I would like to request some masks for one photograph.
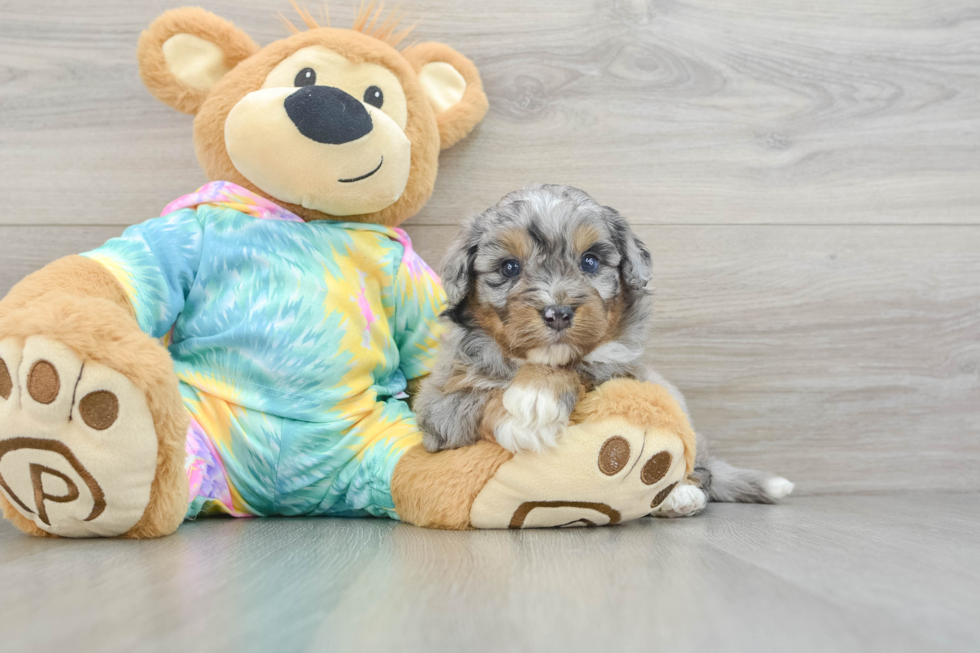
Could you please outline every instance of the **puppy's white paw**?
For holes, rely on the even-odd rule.
[[[704,509],[707,502],[707,495],[702,489],[694,485],[686,484],[679,484],[651,514],[658,517],[674,518],[694,515]]]
[[[494,432],[498,444],[515,453],[522,451],[541,451],[555,445],[558,438],[567,428],[572,405],[564,405],[558,397],[548,389],[543,389],[520,385],[513,385],[505,391],[502,401],[504,407],[507,411],[508,417],[496,426]]]
[[[558,439],[566,429],[566,425],[560,422],[532,426],[513,418],[508,417],[497,425],[494,430],[494,437],[499,445],[512,452],[529,451],[540,452],[548,448],[554,447]]]
[[[532,428],[567,421],[567,416],[554,393],[549,390],[519,385],[513,385],[506,390],[502,399],[504,407],[517,422]]]
[[[773,500],[781,499],[792,493],[796,485],[784,477],[775,477],[766,481],[764,487],[764,491],[769,498]]]

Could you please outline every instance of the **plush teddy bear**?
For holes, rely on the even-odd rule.
[[[18,283],[0,303],[0,499],[5,517],[29,535],[145,537],[169,535],[186,519],[204,515],[376,515],[439,528],[494,528],[616,523],[648,514],[693,467],[694,436],[683,412],[661,387],[629,381],[610,381],[580,401],[572,426],[554,450],[514,455],[490,442],[436,454],[426,453],[405,393],[429,371],[438,343],[442,291],[437,277],[413,251],[410,238],[396,226],[420,210],[433,190],[439,152],[467,136],[488,108],[474,63],[444,44],[424,43],[397,51],[406,33],[371,9],[360,14],[352,30],[322,27],[301,11],[307,29],[262,48],[229,22],[201,9],[185,7],[162,14],[141,36],[138,49],[140,76],[158,100],[194,116],[194,141],[198,159],[212,182],[166,206],[161,216],[132,227],[94,251],[56,261]]]

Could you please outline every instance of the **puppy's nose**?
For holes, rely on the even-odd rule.
[[[542,317],[546,325],[550,328],[559,331],[566,329],[571,325],[573,316],[575,311],[573,307],[561,305],[553,305],[545,308],[542,312]]]
[[[373,127],[372,119],[362,102],[340,89],[327,86],[310,85],[302,87],[287,97],[284,103],[287,114],[301,134],[318,143],[337,145],[353,141],[369,133]]]

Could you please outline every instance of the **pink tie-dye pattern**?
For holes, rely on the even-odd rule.
[[[192,500],[199,497],[206,499],[207,503],[217,504],[220,511],[236,517],[248,517],[252,515],[234,509],[225,468],[210,439],[196,420],[192,416],[185,443],[185,468],[189,485],[189,495]]]
[[[296,222],[303,222],[302,218],[266,199],[232,182],[217,181],[206,184],[193,193],[181,197],[168,204],[163,210],[161,215],[167,215],[175,211],[186,208],[194,208],[203,204],[217,204],[258,218]]]
[[[419,255],[415,252],[410,238],[406,232],[399,228],[394,228],[395,239],[403,246],[404,252],[402,260],[402,264],[406,266],[413,279],[417,280],[423,277],[427,277],[437,285],[441,285],[441,281],[439,277]]]
[[[366,348],[370,346],[370,331],[371,325],[379,319],[372,309],[371,303],[367,295],[367,290],[365,286],[366,274],[358,269],[359,289],[358,294],[354,298],[365,321],[364,334],[362,345]]]

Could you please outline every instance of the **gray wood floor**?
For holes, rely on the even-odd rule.
[[[782,506],[712,504],[705,515],[687,520],[645,520],[611,528],[528,532],[436,532],[382,520],[207,520],[186,524],[174,536],[150,542],[35,540],[0,526],[0,648],[5,651],[323,651],[625,651],[726,652],[977,651],[980,644],[980,495],[922,493],[888,496],[792,498]]]

